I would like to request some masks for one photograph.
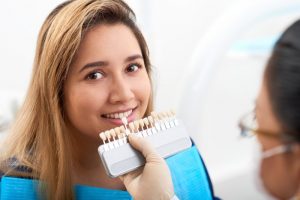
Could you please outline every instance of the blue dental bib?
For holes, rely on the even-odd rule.
[[[166,161],[170,169],[176,195],[181,200],[195,200],[199,199],[204,200],[216,199],[214,197],[213,191],[208,173],[199,153],[196,147],[192,145],[192,147],[166,159]],[[15,177],[3,176],[0,183],[0,200],[38,200],[37,185],[38,187],[38,180],[27,179]],[[129,200],[133,199],[127,191],[116,190],[79,185],[74,186],[75,195],[77,200]]]

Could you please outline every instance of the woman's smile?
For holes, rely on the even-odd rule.
[[[115,125],[119,126],[123,124],[121,119],[124,117],[126,117],[128,122],[131,122],[137,119],[134,112],[137,107],[133,107],[135,108],[121,110],[106,114],[102,114],[101,117],[105,119],[108,123],[111,123]]]

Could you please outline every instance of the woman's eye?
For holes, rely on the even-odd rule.
[[[140,67],[140,65],[136,64],[132,64],[128,66],[126,70],[128,72],[133,72],[137,71]]]
[[[103,77],[103,74],[99,72],[95,72],[88,74],[87,79],[92,80],[97,80]]]

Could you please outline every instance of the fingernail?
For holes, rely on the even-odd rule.
[[[135,140],[139,137],[134,133],[130,134],[131,141],[132,139]]]
[[[133,134],[129,134],[128,139],[131,140],[135,137],[134,136]]]

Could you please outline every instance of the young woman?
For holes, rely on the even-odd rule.
[[[98,134],[105,130],[113,128],[122,124],[121,117],[126,116],[129,122],[147,116],[152,109],[151,72],[148,49],[142,34],[135,23],[135,15],[128,5],[121,0],[74,0],[64,2],[52,11],[44,22],[39,34],[32,78],[26,98],[14,124],[1,154],[0,169],[2,176],[0,195],[10,198],[23,198],[30,199],[35,198],[34,180],[38,180],[38,194],[49,199],[79,199],[83,198],[92,199],[132,199],[126,189],[136,198],[140,197],[139,192],[132,190],[133,184],[128,177],[140,177],[134,181],[139,186],[145,185],[153,176],[137,176],[141,171],[130,173],[127,177],[112,179],[107,176],[99,158],[97,149],[101,142]],[[202,172],[195,172],[191,166],[187,166],[184,162],[190,162],[189,158],[199,165],[203,165],[197,150],[194,146],[186,153],[172,158],[168,164],[171,169],[174,183],[178,182],[176,193],[186,199],[198,198],[197,195],[211,199],[212,195],[207,173],[204,166]],[[170,199],[174,194],[170,178],[161,178],[163,184],[158,184],[153,189],[163,185],[167,188],[157,196],[153,194],[147,198],[155,199],[159,198]],[[154,159],[154,165],[146,163],[145,172],[154,167],[156,162],[163,165],[162,174],[169,173],[168,168],[162,158]],[[201,187],[196,185],[202,177],[205,181]],[[146,159],[151,161],[151,153]],[[190,180],[191,176],[198,177]]]
[[[93,186],[119,190],[125,190],[125,185],[118,179],[111,179],[107,176],[99,160],[97,149],[100,144],[99,132],[121,125],[120,116],[126,116],[130,122],[149,114],[152,109],[152,104],[149,55],[146,43],[140,31],[136,26],[134,13],[125,3],[119,0],[79,0],[77,1],[68,1],[60,5],[51,12],[44,23],[39,34],[32,78],[26,98],[7,141],[2,162],[6,163],[14,159],[13,165],[18,165],[18,168],[12,167],[10,162],[5,167],[6,175],[30,177],[45,181],[47,184],[46,189],[49,199],[71,199],[73,194],[72,186],[76,184]]]

